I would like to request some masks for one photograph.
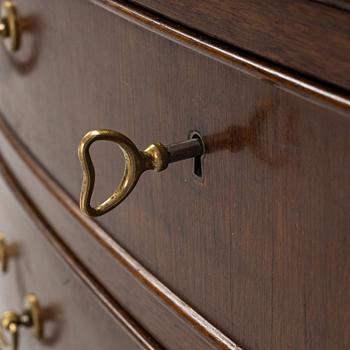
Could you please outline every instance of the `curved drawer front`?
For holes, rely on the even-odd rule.
[[[1,229],[5,235],[8,248],[8,272],[4,275],[0,275],[0,313],[8,309],[21,310],[25,294],[31,292],[36,294],[41,304],[44,333],[42,340],[34,339],[29,332],[20,330],[19,349],[92,349],[99,349],[102,343],[103,349],[115,349],[117,343],[119,349],[143,349],[147,348],[137,344],[105,311],[89,291],[84,286],[71,271],[66,268],[43,237],[41,233],[24,211],[23,207],[19,204],[1,177],[0,182],[0,195],[1,199],[0,222]]]
[[[349,343],[350,305],[347,290],[350,269],[348,250],[349,197],[350,143],[350,120],[348,112],[334,110],[309,100],[309,87],[299,89],[299,97],[287,82],[275,81],[275,85],[245,73],[242,65],[235,69],[151,32],[85,0],[17,0],[22,16],[32,20],[32,30],[23,35],[22,49],[13,56],[4,56],[0,76],[2,83],[0,98],[1,112],[24,144],[59,184],[78,202],[81,183],[81,170],[77,154],[79,140],[89,130],[107,128],[126,133],[141,149],[157,139],[168,144],[185,139],[194,129],[203,136],[206,148],[202,178],[194,177],[192,160],[172,165],[163,174],[146,173],[126,201],[96,222],[111,234],[92,244],[84,231],[58,211],[47,194],[36,191],[17,163],[12,166],[42,212],[57,226],[57,231],[112,292],[113,296],[166,348],[194,348],[217,347],[222,333],[248,349],[277,350],[286,348],[315,350],[322,348],[346,349]],[[193,339],[189,330],[188,314],[175,301],[167,312],[157,308],[166,298],[162,300],[154,289],[144,307],[140,301],[145,282],[129,288],[130,276],[117,271],[118,267],[102,248],[116,242],[128,250],[154,276],[184,301],[211,323],[206,329],[202,321],[198,340],[195,323]],[[102,143],[92,150],[96,168],[95,203],[107,198],[122,174],[123,162],[118,150]],[[203,335],[207,330],[211,337],[210,346]],[[210,332],[212,324],[223,333]],[[176,341],[179,334],[190,343]],[[10,152],[4,151],[7,161],[11,162]],[[137,307],[143,308],[143,316],[137,314]]]
[[[36,161],[27,151],[2,119],[0,117],[0,149],[0,172],[23,207],[29,214],[41,233],[63,260],[84,283],[117,322],[121,324],[137,343],[145,348],[154,350],[162,348],[155,339],[168,349],[221,349],[240,350],[238,346],[177,296],[148,271],[95,222],[81,213],[79,207]]]
[[[344,61],[344,57],[349,55],[350,46],[343,43],[348,43],[350,38],[349,25],[349,5],[347,1],[339,1],[325,0],[311,2],[302,0],[285,0],[281,2],[276,2],[272,0],[263,2],[256,0],[248,2],[237,0],[213,0],[209,2],[205,0],[175,1],[149,0],[136,0],[136,2],[184,24],[220,39],[235,46],[271,60],[277,63],[333,83],[349,88],[349,63]],[[341,7],[345,7],[348,11],[339,11]],[[323,2],[331,6],[324,6]]]

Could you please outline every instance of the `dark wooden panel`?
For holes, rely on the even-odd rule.
[[[350,109],[350,96],[349,91],[322,82],[317,78],[306,77],[299,73],[271,62],[265,59],[227,44],[221,41],[179,24],[164,17],[160,16],[156,13],[139,5],[122,0],[115,1],[103,0],[89,0],[124,19],[141,26],[166,38],[237,69],[255,77],[267,81],[280,88],[320,104],[348,114]]]
[[[338,8],[341,9],[345,10],[350,11],[350,4],[349,0],[312,0],[314,1],[326,4],[330,6],[333,6]]]
[[[223,40],[242,49],[249,51],[283,65],[350,89],[350,62],[344,58],[350,56],[350,41],[349,12],[327,6],[316,2],[301,0],[271,0],[267,1],[217,0],[173,0],[169,1],[155,0],[135,0],[134,2],[145,6],[181,23]]]
[[[350,119],[301,99],[271,85],[216,62],[137,27],[84,1],[24,1],[17,1],[28,13],[38,13],[38,55],[34,65],[11,65],[5,58],[0,73],[3,82],[0,97],[2,111],[23,140],[50,172],[78,200],[82,172],[75,151],[81,136],[89,129],[106,127],[123,131],[142,147],[157,139],[167,143],[184,139],[190,130],[197,129],[205,136],[209,152],[205,160],[204,183],[196,182],[191,175],[191,161],[171,166],[164,174],[146,174],[125,203],[100,221],[140,262],[182,298],[226,334],[248,349],[348,349],[350,316],[347,288],[349,281],[348,235],[349,219],[349,165]],[[121,164],[112,148],[100,146],[94,152],[100,170],[97,185],[99,199],[111,191],[120,172],[117,167]],[[21,105],[11,98],[14,90]]]
[[[38,297],[43,309],[44,331],[43,339],[39,341],[31,336],[29,331],[24,330],[20,332],[20,344],[22,349],[75,349],[79,350],[88,349],[99,349],[103,343],[103,349],[115,349],[118,343],[118,349],[162,349],[158,347],[150,347],[139,345],[123,331],[120,327],[101,307],[97,301],[90,293],[62,263],[39,232],[37,228],[11,193],[3,178],[0,178],[0,225],[11,251],[7,275],[0,275],[0,313],[9,309],[22,311],[24,296],[30,292],[34,292]],[[2,172],[3,168],[2,160],[0,160]]]
[[[154,342],[123,310],[126,310],[163,344],[168,349],[180,350],[195,349],[202,350],[216,349],[239,350],[235,343],[229,339],[159,281],[116,242],[96,222],[82,214],[78,206],[30,155],[0,117],[0,148],[5,157],[0,156],[0,170],[21,204],[25,208],[44,236],[68,265],[84,282],[97,298],[126,330],[148,349],[158,349]],[[15,177],[21,177],[21,184]],[[85,266],[89,266],[88,272]]]

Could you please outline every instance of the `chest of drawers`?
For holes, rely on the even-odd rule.
[[[0,227],[8,244],[7,273],[0,276],[0,311],[10,308],[20,311],[25,293],[35,293],[40,301],[44,331],[42,339],[34,339],[24,326],[19,331],[19,349],[199,349],[309,350],[322,349],[346,350],[350,347],[349,259],[350,127],[349,63],[350,37],[348,2],[276,1],[160,1],[16,0],[21,43],[17,52],[0,51],[0,134],[1,168]],[[158,140],[168,144],[186,140],[194,131],[204,144],[204,155],[172,164],[162,173],[145,172],[124,202],[99,218],[87,217],[78,207],[83,172],[76,152],[84,133],[96,129],[111,129],[125,134],[141,149]],[[96,205],[109,196],[122,176],[124,160],[115,144],[100,141],[90,148],[96,175],[92,204]]]

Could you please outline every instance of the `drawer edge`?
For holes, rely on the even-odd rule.
[[[287,91],[300,97],[336,111],[346,116],[350,116],[350,92],[346,89],[319,80],[315,78],[308,77],[294,70],[285,67],[233,46],[224,42],[178,23],[141,6],[122,0],[87,0],[94,4],[103,8],[122,18],[204,55],[246,73],[259,79],[265,80],[283,90]]]
[[[54,249],[57,254],[65,263],[69,268],[84,284],[89,289],[99,302],[112,316],[118,323],[136,342],[142,349],[149,350],[159,350],[163,349],[152,336],[145,331],[117,302],[105,287],[101,283],[80,260],[55,231],[47,220],[33,202],[19,182],[0,152],[0,173],[17,200],[33,222],[38,228],[44,237]]]
[[[239,346],[194,310],[170,290],[148,271],[116,242],[95,221],[81,213],[77,204],[46,171],[25,148],[25,147],[1,115],[0,118],[0,133],[6,144],[20,160],[38,182],[58,201],[61,206],[73,219],[79,223],[92,238],[96,240],[98,245],[112,257],[115,263],[122,266],[145,289],[169,309],[171,313],[181,320],[200,338],[208,345],[208,349],[243,350]],[[52,228],[30,197],[13,172],[9,163],[0,151],[0,171],[18,199],[56,251],[68,265],[84,282],[107,309],[138,342],[147,349],[161,349],[160,345],[133,320],[114,299],[104,287],[84,265]]]

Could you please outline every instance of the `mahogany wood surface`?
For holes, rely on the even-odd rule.
[[[192,161],[173,165],[163,174],[146,174],[127,201],[99,221],[115,239],[162,282],[221,331],[246,349],[268,350],[291,349],[347,349],[350,345],[350,316],[348,288],[350,278],[349,239],[349,220],[350,120],[348,114],[341,115],[293,95],[269,83],[217,62],[128,22],[84,0],[68,1],[17,0],[22,13],[31,18],[33,31],[24,37],[23,50],[13,57],[2,55],[0,109],[22,140],[58,182],[77,200],[80,192],[81,171],[76,154],[77,145],[85,132],[95,128],[111,128],[125,133],[141,147],[158,140],[168,143],[184,140],[191,130],[197,130],[204,136],[208,152],[204,160],[204,178],[201,182],[192,178]],[[114,148],[99,144],[93,152],[97,167],[96,200],[105,198],[115,186],[121,174],[122,163]],[[74,249],[77,256],[89,254],[98,262],[98,253],[85,251],[81,240],[81,249],[76,245]],[[96,264],[95,268],[102,272],[113,268]],[[74,242],[74,232],[64,232],[66,240],[71,233]],[[112,282],[114,275],[106,273]]]
[[[167,1],[159,0],[133,0],[132,2],[146,6],[151,9],[178,22],[201,31],[248,51],[269,59],[280,64],[297,70],[326,81],[345,87],[350,89],[350,62],[345,58],[350,56],[350,28],[349,23],[350,13],[342,9],[311,1],[299,0],[270,0],[266,1],[252,0],[248,1],[234,0],[171,0]],[[101,0],[107,2],[110,0]]]
[[[113,349],[123,349],[127,350],[140,349],[162,349],[147,340],[145,345],[139,344],[130,338],[116,322],[110,317],[86,288],[63,264],[40,233],[34,223],[27,215],[22,202],[18,203],[4,179],[12,182],[17,180],[11,179],[4,166],[2,159],[0,159],[2,175],[6,178],[0,178],[0,196],[1,200],[0,221],[0,226],[8,244],[8,272],[0,275],[0,314],[9,309],[18,312],[22,312],[24,308],[24,298],[27,293],[36,293],[42,308],[43,332],[43,339],[39,340],[33,337],[30,330],[20,329],[19,341],[20,349],[74,349],[78,350]],[[15,182],[16,191],[21,191]],[[30,210],[36,210],[32,206]]]
[[[93,3],[104,8],[109,11],[126,20],[141,26],[168,39],[173,41],[248,74],[267,81],[284,90],[296,94],[301,97],[348,114],[350,110],[350,95],[349,91],[329,84],[322,83],[318,79],[307,77],[300,73],[281,66],[243,50],[241,50],[233,46],[185,26],[179,24],[146,8],[130,2],[122,0],[88,0]]]
[[[25,208],[44,236],[68,265],[88,287],[118,322],[140,343],[148,349],[158,349],[150,337],[145,334],[125,312],[126,311],[169,350],[196,349],[218,349],[239,350],[240,348],[159,281],[115,241],[96,222],[82,214],[77,205],[37,162],[0,117],[0,148],[2,152],[0,170],[18,199]]]
[[[327,5],[339,8],[345,10],[350,11],[350,1],[348,0],[312,0],[315,1],[326,4]]]

